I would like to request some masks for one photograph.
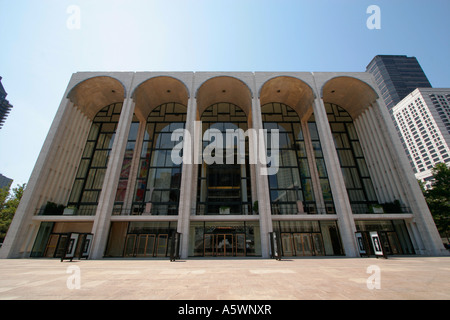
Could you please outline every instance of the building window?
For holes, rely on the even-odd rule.
[[[142,214],[161,215],[178,215],[182,168],[181,164],[174,164],[171,158],[171,154],[174,147],[178,142],[171,140],[172,132],[177,129],[184,129],[186,120],[186,107],[177,103],[168,103],[156,107],[150,114],[147,119],[146,127],[141,152],[133,200],[132,213],[138,215]]]
[[[377,204],[377,199],[359,140],[351,116],[344,109],[335,104],[325,103],[330,125],[339,159],[353,213],[366,213],[370,212],[370,204]]]
[[[264,129],[270,130],[278,129],[280,140],[279,147],[280,161],[278,173],[268,177],[272,210],[272,214],[290,214],[305,213],[312,214],[328,212],[329,213],[334,213],[334,206],[326,168],[318,135],[315,122],[312,121],[307,124],[310,138],[310,141],[305,141],[305,137],[300,120],[296,112],[288,106],[280,103],[269,103],[261,107],[263,125]],[[314,192],[312,175],[308,160],[307,144],[311,144],[313,154],[309,155],[311,159],[315,159],[320,186],[322,190],[324,200],[325,208],[318,208],[316,205],[316,196]]]
[[[107,167],[115,136],[116,130],[122,107],[122,103],[118,103],[107,106],[98,112],[93,121],[82,156],[78,169],[73,187],[69,199],[68,206],[77,207],[77,215],[95,215]]]
[[[123,211],[123,206],[125,201],[125,197],[127,193],[129,179],[136,143],[139,127],[139,121],[134,114],[133,120],[131,124],[124,156],[122,166],[115,199],[113,214],[130,214],[126,211],[127,210]]]
[[[238,143],[233,142],[233,145],[227,146],[233,148],[233,159],[227,159],[225,150],[223,150],[223,157],[219,160],[219,156],[215,154],[210,154],[218,160],[211,164],[207,164],[203,156],[203,163],[199,165],[198,170],[197,207],[196,215],[214,215],[223,214],[242,215],[253,214],[251,196],[251,182],[248,149],[248,144],[245,142],[245,161],[237,161],[242,155],[238,153]],[[216,139],[211,135],[205,135],[206,130],[219,131],[222,135],[222,140],[225,145],[227,130],[235,132],[239,128],[245,133],[248,127],[246,114],[236,105],[229,103],[217,103],[207,108],[201,116],[202,126],[203,147],[205,156],[205,149]]]

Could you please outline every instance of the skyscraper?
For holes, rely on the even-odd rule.
[[[13,106],[12,106],[6,98],[7,94],[1,82],[2,77],[0,75],[0,128],[2,127],[4,122],[5,122],[6,118],[10,111]]]
[[[396,127],[400,134],[403,146],[410,159],[410,162],[416,175],[416,178],[428,184],[432,177],[432,168],[438,163],[443,163],[450,164],[450,88],[437,89],[431,88],[418,88],[407,96],[392,109]]]
[[[376,83],[381,91],[382,97],[391,115],[393,107],[414,90],[419,87],[424,88],[430,88],[432,87],[418,61],[415,57],[408,57],[405,55],[376,55],[366,68],[366,71],[371,73],[374,75]]]

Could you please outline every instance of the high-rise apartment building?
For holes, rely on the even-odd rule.
[[[402,143],[405,150],[409,157],[410,163],[413,168],[417,179],[421,180],[426,183],[432,179],[432,174],[431,169],[438,163],[446,163],[450,166],[450,89],[418,88],[408,95],[393,108],[393,115],[397,129],[401,136]]]
[[[379,88],[383,99],[391,115],[394,106],[410,93],[417,88],[422,87],[422,88],[431,87],[430,83],[418,61],[415,57],[408,57],[404,55],[376,55],[367,66],[366,71],[371,73],[375,76],[375,81]]]
[[[80,253],[89,249],[89,258],[118,257],[166,257],[177,241],[181,258],[204,257],[258,256],[266,259],[280,250],[284,256],[339,256],[358,257],[373,232],[377,232],[385,254],[414,254],[443,255],[446,251],[373,77],[371,73],[249,72],[80,72],[72,76],[0,252],[0,257],[60,257],[70,249]]]
[[[1,129],[9,113],[13,106],[12,106],[6,98],[7,94],[1,82],[2,78],[0,75],[0,127]]]

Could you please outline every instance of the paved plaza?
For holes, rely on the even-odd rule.
[[[190,259],[171,262],[167,259],[163,260],[137,259],[118,259],[61,261],[56,259],[0,259],[0,299],[25,300],[33,299],[58,300],[98,300],[148,299],[155,300],[248,300],[350,299],[354,300],[377,299],[399,299],[403,300],[420,299],[431,299],[446,300],[450,299],[450,257],[389,257],[389,259],[363,258],[302,258],[277,260],[259,259]]]

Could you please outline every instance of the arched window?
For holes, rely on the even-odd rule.
[[[329,103],[325,103],[326,112],[333,136],[347,190],[353,213],[366,213],[370,212],[369,207],[372,204],[378,204],[377,199],[364,156],[352,119],[348,112],[338,105]]]
[[[171,157],[172,150],[177,143],[171,140],[171,136],[174,130],[179,129],[184,129],[186,120],[186,107],[177,103],[166,103],[155,108],[148,117],[146,129],[141,152],[140,160],[133,201],[133,214],[172,215],[178,214],[181,179],[182,165],[173,163]]]
[[[270,197],[272,208],[272,214],[279,214],[316,213],[316,206],[310,169],[309,167],[306,148],[305,141],[300,120],[297,114],[293,109],[286,105],[281,103],[270,103],[261,107],[263,127],[269,131],[275,129],[279,129],[279,168],[276,174],[268,176],[270,193]]]
[[[77,215],[95,215],[106,171],[109,158],[111,152],[122,107],[122,103],[116,103],[108,106],[99,111],[93,120],[82,157],[71,193],[69,199],[68,206],[77,207]]]
[[[239,215],[252,214],[251,205],[251,182],[248,155],[248,144],[245,144],[245,151],[240,151],[237,142],[234,140],[233,144],[227,146],[233,148],[233,159],[230,158],[226,159],[226,151],[223,149],[223,157],[221,160],[211,164],[205,162],[205,152],[203,152],[203,163],[199,165],[198,178],[197,203],[197,215],[209,215],[226,214]],[[236,105],[229,103],[217,103],[207,108],[203,113],[201,117],[202,125],[203,147],[203,151],[210,144],[215,141],[213,137],[203,135],[208,130],[218,130],[222,135],[223,146],[226,147],[226,141],[227,132],[235,132],[240,128],[244,133],[248,127],[246,114]],[[241,152],[245,152],[245,155],[239,154]],[[241,158],[245,156],[245,160]]]

